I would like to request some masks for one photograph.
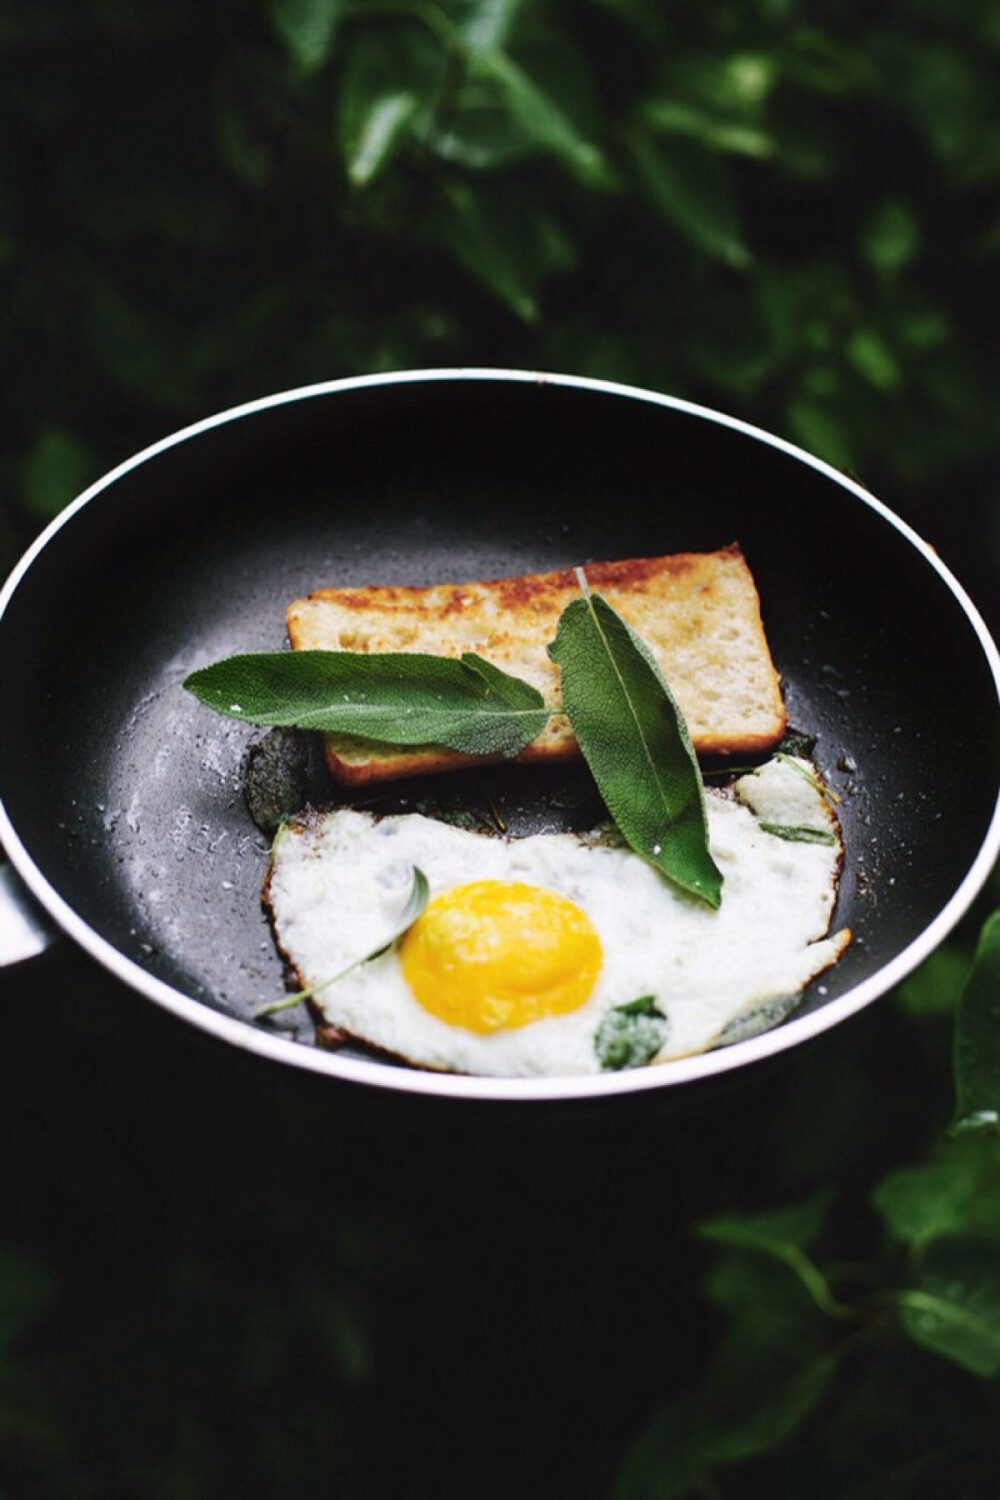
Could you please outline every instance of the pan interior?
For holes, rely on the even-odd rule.
[[[847,991],[902,951],[947,902],[973,861],[993,813],[998,742],[995,692],[983,651],[956,599],[926,558],[883,516],[822,471],[752,435],[674,407],[570,385],[453,379],[362,387],[296,399],[223,422],[141,461],[109,484],[55,534],[21,584],[0,626],[13,732],[0,750],[4,803],[28,850],[48,878],[91,927],[149,972],[210,1007],[243,1018],[282,993],[282,972],[258,898],[268,847],[242,801],[242,768],[248,742],[261,732],[212,715],[180,687],[189,670],[232,652],[283,646],[285,603],[319,585],[462,580],[624,556],[742,544],[759,585],[764,621],[795,726],[817,737],[817,761],[839,795],[847,852],[837,920],[855,933],[849,952],[805,998],[807,1010]],[[580,780],[503,768],[454,781],[449,794],[480,812],[493,805],[516,834],[580,819],[589,795]],[[277,1023],[294,1037],[298,1023],[291,1013]],[[401,795],[418,800],[427,789],[411,785]]]

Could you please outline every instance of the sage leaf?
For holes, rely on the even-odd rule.
[[[669,1031],[668,1021],[656,1005],[654,996],[647,995],[612,1008],[604,1017],[595,1035],[595,1052],[604,1071],[615,1071],[643,1066],[650,1063],[663,1046]]]
[[[364,654],[346,651],[303,650],[251,653],[229,657],[189,674],[183,685],[214,711],[248,722],[348,734],[394,746],[435,744],[471,754],[511,757],[540,732],[550,715],[539,692],[531,685],[509,675],[471,652],[456,660],[422,653]]]
[[[984,1131],[995,1134],[1000,1128],[1000,910],[996,910],[986,921],[982,929],[972,967],[959,1000],[954,1037],[953,1066],[956,1101],[952,1128],[954,1132]]]
[[[810,825],[788,825],[761,821],[759,825],[762,831],[771,835],[788,841],[829,845],[837,845],[837,838],[831,830]]]
[[[429,882],[420,867],[414,866],[410,891],[405,905],[388,936],[373,949],[353,960],[335,973],[314,984],[260,1008],[255,1013],[255,1018],[260,1019],[293,1007],[305,999],[314,997],[321,991],[336,983],[375,958],[388,951],[409,928],[426,906],[429,895]]]
[[[701,776],[683,717],[654,659],[636,634],[602,597],[588,592],[564,609],[548,653],[560,667],[561,703],[610,814],[629,845],[670,880],[717,908],[721,902],[722,876],[710,854]]]

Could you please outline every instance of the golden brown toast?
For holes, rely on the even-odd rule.
[[[750,755],[774,747],[784,732],[787,718],[762,624],[756,587],[738,545],[711,552],[589,563],[584,570],[589,588],[603,597],[643,639],[657,661],[685,718],[695,748],[701,754]],[[536,686],[550,706],[559,704],[558,669],[546,654],[562,609],[581,592],[573,568],[500,579],[421,586],[378,585],[319,589],[289,606],[286,623],[292,648],[382,652],[415,651],[456,657],[469,650]],[[441,747],[392,748],[341,735],[327,735],[324,744],[330,771],[342,782],[357,784],[460,767],[473,758]],[[565,716],[557,714],[518,757],[525,762],[570,758],[579,752]]]

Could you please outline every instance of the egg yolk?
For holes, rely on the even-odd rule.
[[[481,880],[450,888],[431,900],[401,941],[399,955],[404,977],[420,1005],[445,1022],[479,1033],[520,1026],[537,1019],[573,1011],[585,1002],[593,986],[602,960],[598,937],[584,910],[556,892],[517,881]]]

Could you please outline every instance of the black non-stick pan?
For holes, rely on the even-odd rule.
[[[935,948],[981,889],[998,851],[998,654],[968,597],[929,547],[857,484],[784,442],[718,414],[655,394],[585,380],[520,371],[438,370],[336,382],[262,400],[191,427],[123,464],[74,503],[31,548],[0,594],[3,735],[0,739],[0,834],[18,879],[3,882],[10,898],[22,882],[53,922],[123,981],[180,1018],[240,1048],[361,1085],[469,1099],[568,1098],[657,1089],[738,1067],[816,1036],[883,994]],[[794,726],[815,738],[819,765],[838,794],[847,851],[836,919],[855,935],[845,957],[808,990],[797,1013],[774,1031],[689,1060],[589,1079],[493,1080],[422,1073],[351,1049],[324,1049],[301,1013],[256,1022],[254,1010],[283,994],[283,974],[258,897],[269,844],[248,813],[241,784],[248,745],[260,732],[209,713],[180,686],[190,670],[230,653],[283,646],[285,603],[319,585],[464,580],[607,558],[713,548],[740,542],[758,583],[765,625]],[[515,834],[572,817],[574,800],[549,778],[503,769],[467,776],[458,795],[500,814]]]

